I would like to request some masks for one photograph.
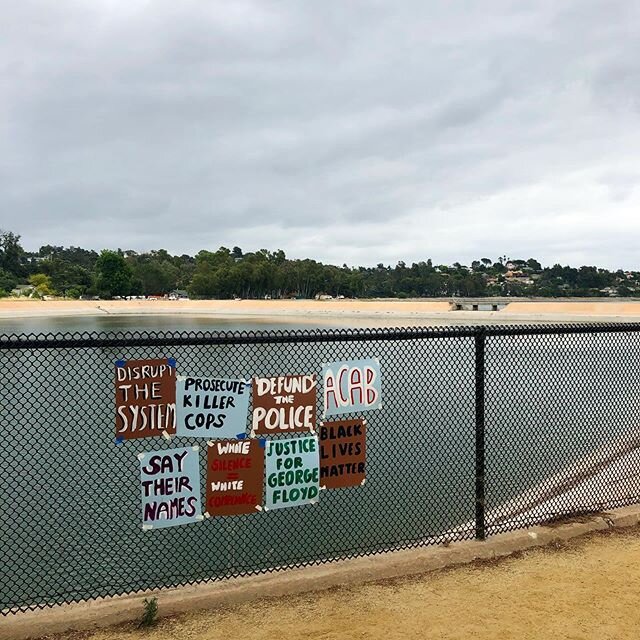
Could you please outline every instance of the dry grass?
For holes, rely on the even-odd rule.
[[[570,544],[525,553],[516,558],[433,573],[417,579],[408,579],[288,598],[272,599],[228,609],[189,615],[162,621],[152,630],[140,630],[130,627],[79,635],[65,636],[65,640],[241,640],[360,639],[364,638],[407,639],[570,639],[595,638],[599,640],[640,638],[640,529],[594,535]]]

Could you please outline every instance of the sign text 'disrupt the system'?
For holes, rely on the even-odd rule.
[[[121,440],[174,434],[176,426],[176,397],[175,376],[176,366],[175,359],[165,359],[117,361],[115,368],[116,421],[116,439]]]

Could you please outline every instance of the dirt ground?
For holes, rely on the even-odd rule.
[[[265,600],[237,607],[161,620],[153,629],[138,629],[132,626],[86,634],[65,635],[56,640],[235,640],[366,639],[370,638],[401,639],[583,639],[636,639],[640,637],[640,528],[592,535],[561,546],[528,552],[514,558],[432,573],[420,577],[303,595],[294,598]]]

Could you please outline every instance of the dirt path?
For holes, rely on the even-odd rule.
[[[623,639],[640,637],[640,528],[593,535],[559,548],[531,551],[517,558],[429,574],[423,577],[283,599],[267,600],[226,610],[189,615],[162,621],[153,630],[140,630],[129,627],[89,634],[62,636],[67,640],[81,638],[88,640],[243,640],[360,639],[517,639]]]

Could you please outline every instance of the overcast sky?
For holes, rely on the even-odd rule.
[[[640,269],[640,3],[636,0],[445,0],[294,0],[193,0],[0,0],[0,227],[19,233],[30,251],[46,244],[137,249],[165,248],[174,254],[237,245],[246,250],[283,248],[289,257],[310,257],[339,264],[369,264],[431,259],[443,263],[504,255],[554,262]]]

